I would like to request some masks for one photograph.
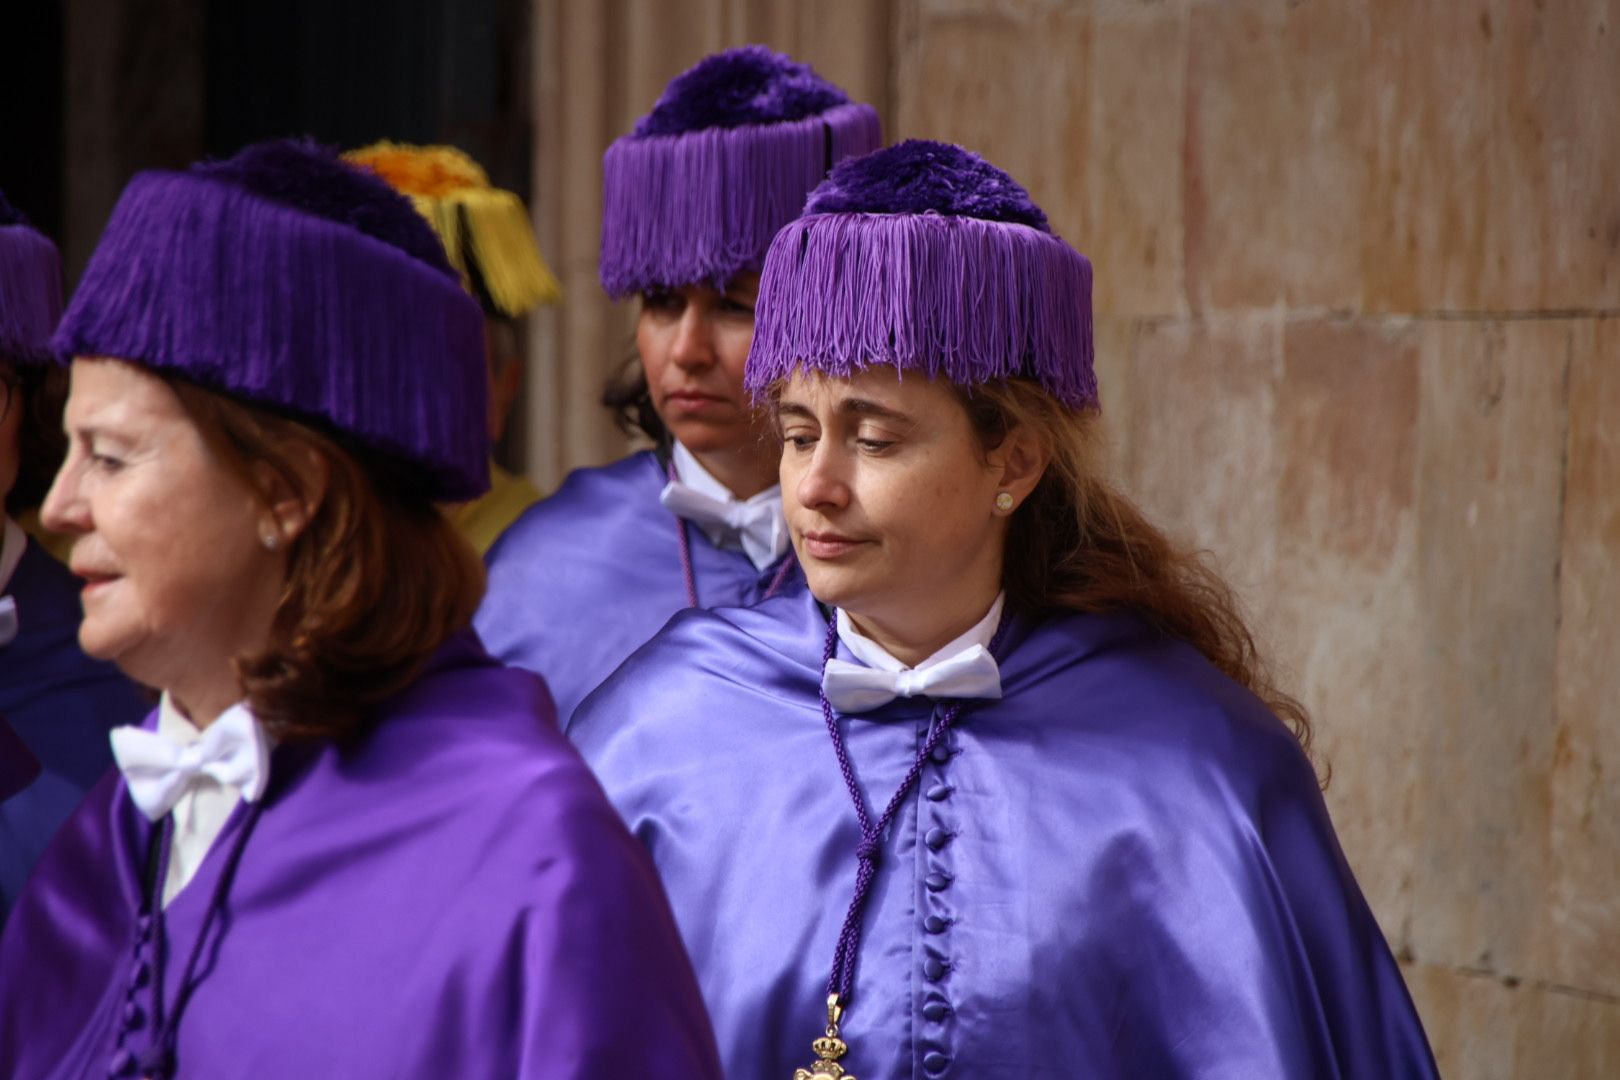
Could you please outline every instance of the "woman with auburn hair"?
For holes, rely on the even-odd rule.
[[[164,693],[146,724],[113,731],[118,769],[96,786],[42,861],[0,939],[0,1075],[21,1078],[112,1076],[591,1077],[712,1075],[716,1066],[706,1017],[654,872],[560,733],[542,681],[492,662],[467,626],[484,584],[479,560],[433,502],[476,495],[488,480],[481,316],[411,205],[376,179],[305,143],[262,143],[225,162],[138,175],[124,192],[53,342],[73,362],[66,420],[71,449],[43,507],[46,525],[74,536],[71,567],[84,580],[82,646]]]
[[[0,806],[0,925],[58,828],[112,764],[107,735],[114,726],[139,720],[150,708],[137,689],[110,664],[85,655],[76,641],[81,615],[74,576],[23,530],[18,520],[38,509],[66,448],[61,426],[66,377],[50,348],[49,339],[62,310],[61,270],[57,248],[0,195],[0,504],[0,717],[8,721],[35,766],[28,784]]]
[[[570,733],[661,870],[713,1017],[728,1075],[772,1077],[1115,1076],[1432,1077],[1433,1061],[1395,962],[1338,847],[1307,753],[1305,713],[1268,680],[1229,591],[1209,569],[1174,546],[1102,478],[1094,455],[1098,393],[1092,367],[1091,268],[1008,175],[958,147],[911,141],[839,166],[772,245],[764,270],[747,383],[771,403],[784,444],[781,477],[787,521],[810,588],[751,608],[684,613],[633,657],[576,712]]]
[[[475,625],[494,656],[544,675],[565,721],[580,701],[682,607],[750,604],[801,580],[788,546],[776,474],[780,448],[769,429],[769,414],[752,403],[741,382],[753,329],[759,266],[774,233],[800,213],[805,197],[836,161],[880,145],[877,112],[784,55],[752,45],[711,55],[672,81],[649,114],[605,153],[601,283],[613,298],[639,297],[634,365],[605,395],[626,426],[643,433],[654,446],[605,467],[580,469],[508,529],[487,556],[490,588]]]

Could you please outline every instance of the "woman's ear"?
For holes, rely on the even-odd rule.
[[[299,441],[293,443],[282,460],[287,463],[290,475],[263,462],[254,464],[261,489],[265,494],[275,531],[282,544],[289,544],[299,536],[313,518],[325,498],[330,478],[330,462],[314,445]]]
[[[993,471],[998,477],[997,494],[1004,492],[1011,496],[1011,506],[1007,512],[1021,504],[1033,491],[1050,463],[1050,448],[1026,425],[1019,425],[1010,429],[997,447],[986,456]]]

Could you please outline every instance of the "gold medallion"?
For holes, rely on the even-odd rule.
[[[824,1036],[813,1041],[812,1048],[818,1058],[808,1069],[800,1068],[795,1070],[793,1080],[858,1080],[837,1062],[848,1052],[848,1046],[839,1036],[839,1021],[842,1011],[837,993],[828,996],[828,1021]]]

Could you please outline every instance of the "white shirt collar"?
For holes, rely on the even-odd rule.
[[[183,794],[173,809],[174,828],[167,876],[164,883],[162,902],[165,907],[192,880],[243,794],[239,788],[204,778]],[[184,715],[168,693],[164,691],[159,702],[157,732],[181,747],[196,742],[204,733]],[[261,723],[254,717],[253,724],[268,746],[270,740]],[[232,706],[230,711],[249,711],[245,701]]]
[[[749,506],[770,503],[781,504],[780,485],[775,485],[745,500],[740,499],[706,469],[695,455],[677,440],[673,443],[672,458],[678,480],[697,492],[727,503],[738,503]]]
[[[756,568],[763,570],[782,556],[789,543],[785,525],[782,521],[782,501],[780,485],[774,485],[745,500],[740,499],[706,469],[692,452],[677,440],[672,447],[671,458],[677,481],[695,492],[727,505],[735,505],[749,508],[768,507],[772,510],[771,518],[778,523],[769,555],[763,562],[755,561]],[[723,523],[695,522],[712,544],[723,550],[747,551],[739,534]]]
[[[867,666],[886,671],[923,670],[956,656],[976,646],[983,646],[987,651],[998,629],[1005,599],[1005,593],[1000,591],[985,616],[967,631],[941,648],[913,668],[909,668],[872,639],[860,633],[844,609],[836,611],[837,631],[840,639],[853,656]]]

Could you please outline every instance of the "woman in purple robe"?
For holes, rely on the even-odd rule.
[[[48,340],[62,309],[60,262],[54,243],[34,229],[0,194],[0,502],[5,510],[0,516],[0,710],[35,766],[30,784],[0,806],[0,925],[50,840],[92,786],[113,764],[107,734],[115,725],[136,721],[148,708],[135,687],[110,664],[87,657],[78,645],[78,586],[71,574],[20,527],[18,518],[37,509],[65,450],[60,421],[66,374],[54,363]]]
[[[759,268],[774,232],[798,215],[806,196],[836,161],[880,145],[877,112],[783,55],[755,46],[714,54],[675,79],[631,134],[615,142],[604,157],[605,197],[600,274],[603,287],[615,298],[640,296],[635,362],[604,398],[628,428],[638,428],[655,446],[613,464],[574,471],[557,492],[531,509],[504,533],[487,558],[490,588],[474,623],[493,656],[544,675],[563,718],[628,655],[683,607],[750,604],[800,580],[782,519],[776,472],[780,449],[741,381],[753,329]]]
[[[181,173],[143,172],[126,188],[52,343],[72,360],[68,456],[43,506],[46,525],[74,536],[71,567],[84,582],[81,645],[164,694],[146,723],[112,732],[117,770],[98,783],[43,857],[0,938],[0,1075],[16,1079],[98,1077],[699,1077],[718,1072],[709,1025],[655,872],[560,731],[543,682],[491,660],[468,628],[483,582],[481,563],[433,502],[475,496],[487,482],[486,392],[480,314],[411,204],[378,180],[305,143],[267,143]]]
[[[747,384],[773,406],[781,436],[784,510],[810,589],[747,608],[682,613],[576,711],[570,733],[659,867],[711,1010],[728,1075],[806,1080],[836,1077],[1433,1077],[1434,1063],[1399,971],[1338,845],[1306,752],[1304,711],[1268,680],[1228,589],[1194,557],[1177,549],[1104,479],[1098,466],[1088,261],[1052,233],[1044,215],[1008,175],[956,146],[911,142],[839,166],[769,249]]]

